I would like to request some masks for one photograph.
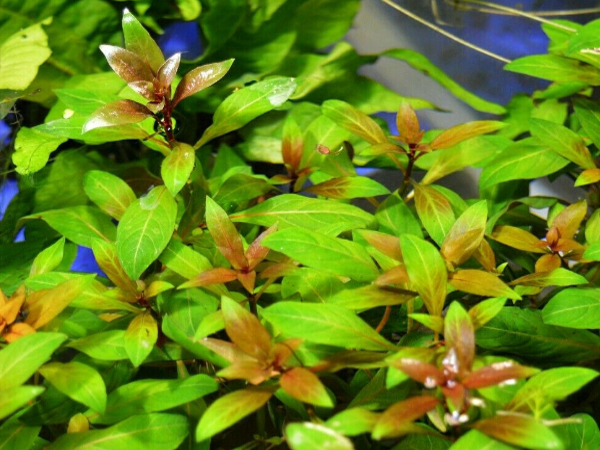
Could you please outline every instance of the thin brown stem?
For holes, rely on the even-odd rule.
[[[391,306],[386,306],[384,314],[381,320],[376,329],[376,332],[380,333],[383,329],[387,323],[391,315],[391,310],[392,310]]]
[[[403,198],[410,184],[410,179],[416,158],[412,152],[408,156],[409,160],[402,182],[401,186],[399,190],[399,197]]]

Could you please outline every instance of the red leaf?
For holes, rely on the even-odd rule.
[[[233,281],[237,279],[237,271],[225,268],[216,268],[200,273],[198,276],[179,286],[178,289],[185,289],[195,287],[209,286],[215,284],[221,284]]]
[[[400,370],[413,379],[425,385],[426,388],[431,389],[437,386],[441,386],[445,383],[446,379],[442,371],[432,364],[415,359],[409,358],[402,358],[389,362],[392,366]]]
[[[145,119],[153,116],[152,112],[143,105],[131,100],[120,100],[118,101],[109,103],[97,109],[90,117],[83,126],[82,133],[98,128],[137,123]]]
[[[396,119],[397,127],[399,135],[402,141],[411,144],[416,144],[420,142],[423,136],[423,133],[420,129],[419,121],[410,103],[403,101],[398,112]]]
[[[475,354],[475,343],[474,328],[469,315],[458,302],[453,302],[450,306],[445,318],[444,333],[448,353],[444,361],[444,365],[451,371],[460,375],[470,372],[473,362]]]
[[[164,62],[157,72],[157,80],[161,89],[166,90],[170,87],[176,75],[180,63],[181,57],[181,53],[176,53]]]
[[[214,240],[218,250],[232,265],[237,270],[247,269],[249,265],[244,252],[242,240],[235,227],[223,209],[209,197],[206,198],[206,222],[210,233]]]
[[[292,369],[281,376],[279,381],[281,388],[296,399],[306,403],[324,407],[333,407],[334,405],[323,384],[315,374],[308,370],[303,368],[298,367]]]
[[[176,90],[173,100],[173,108],[182,100],[212,85],[225,76],[233,63],[233,59],[221,62],[209,64],[195,68],[189,72],[183,77]]]
[[[538,369],[517,364],[510,361],[495,363],[477,370],[463,378],[462,382],[467,388],[476,389],[482,388],[499,384],[503,382],[530,377],[539,372]]]
[[[448,382],[446,386],[442,387],[442,391],[451,412],[458,412],[462,411],[466,398],[466,391],[464,385],[460,383],[456,382]]]
[[[110,45],[101,45],[100,49],[104,54],[111,68],[124,80],[128,83],[139,81],[145,81],[152,82],[155,77],[150,66],[137,55],[131,51],[118,47]]]
[[[255,316],[233,300],[223,296],[221,310],[222,308],[225,325],[225,330],[230,338],[241,350],[257,359],[261,361],[265,361],[269,360],[271,349],[271,337]]]
[[[252,294],[254,290],[256,278],[256,272],[254,270],[247,272],[237,272],[237,279],[248,292]]]
[[[277,231],[277,223],[267,229],[256,238],[246,251],[245,255],[248,261],[249,267],[251,269],[255,268],[269,253],[270,249],[261,245],[262,240],[269,235]]]
[[[385,411],[378,420],[372,433],[373,438],[379,440],[383,438],[391,438],[399,436],[403,434],[403,428],[422,416],[440,403],[436,398],[428,396],[418,396],[396,403]]]

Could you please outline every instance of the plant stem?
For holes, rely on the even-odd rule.
[[[376,332],[379,333],[381,332],[387,323],[391,315],[391,306],[386,306],[384,314],[381,320],[376,329]]]
[[[399,197],[403,198],[410,184],[410,179],[414,165],[416,159],[413,152],[408,155],[409,159],[408,164],[402,182],[401,186],[399,190]]]

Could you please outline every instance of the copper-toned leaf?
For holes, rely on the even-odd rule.
[[[225,268],[215,268],[203,272],[194,278],[179,286],[178,289],[186,289],[196,287],[208,286],[214,284],[221,284],[233,281],[237,279],[237,271]]]
[[[8,330],[3,336],[5,340],[9,343],[11,343],[22,337],[30,334],[34,334],[36,332],[35,328],[24,322],[20,322],[12,325]]]
[[[469,315],[458,302],[453,302],[449,308],[445,318],[444,331],[444,335],[448,352],[444,362],[447,369],[462,376],[464,374],[470,372],[473,362],[475,354],[475,341],[474,328]]]
[[[527,449],[538,450],[563,450],[565,446],[552,430],[538,421],[534,417],[522,414],[512,414],[502,413],[492,417],[475,422],[474,427],[487,435],[506,443]]]
[[[591,168],[593,169],[588,169],[583,171],[578,177],[575,182],[574,186],[577,187],[591,184],[596,183],[600,180],[600,169],[596,168]]]
[[[281,388],[297,400],[318,406],[327,407],[333,407],[334,405],[323,384],[315,374],[305,368],[297,367],[286,372],[281,376],[279,381]]]
[[[507,125],[503,122],[497,121],[474,121],[452,127],[439,135],[429,144],[433,150],[438,150],[448,148],[466,140],[480,135],[494,132]]]
[[[231,264],[236,270],[245,269],[249,267],[247,259],[244,252],[242,240],[235,227],[223,209],[213,200],[209,197],[206,198],[206,221],[208,229],[218,249],[221,253]]]
[[[377,440],[396,437],[402,435],[402,431],[404,426],[408,425],[425,414],[440,403],[436,398],[428,396],[418,396],[396,403],[385,411],[378,420],[372,433],[372,437]]]
[[[226,331],[230,339],[244,352],[260,360],[267,360],[271,352],[271,337],[256,317],[233,300],[223,297],[221,302]]]
[[[145,98],[151,101],[155,101],[155,92],[154,85],[151,81],[139,80],[140,81],[135,81],[128,83],[128,86],[136,92],[141,95]]]
[[[411,144],[418,144],[421,140],[423,136],[423,132],[420,130],[420,126],[418,118],[409,102],[403,100],[397,113],[396,122],[399,135],[403,142]]]
[[[455,271],[449,275],[449,282],[454,288],[463,292],[486,297],[507,297],[516,300],[520,300],[521,296],[515,292],[495,275],[480,270],[470,269]]]
[[[510,226],[496,226],[491,235],[494,240],[510,247],[525,251],[536,253],[547,253],[547,251],[540,247],[539,243],[540,241],[536,236],[522,229]]]
[[[208,64],[196,68],[184,75],[175,92],[172,103],[174,107],[182,100],[212,85],[217,82],[226,75],[233,63],[232,59],[221,62]]]
[[[119,100],[102,106],[93,113],[83,126],[82,133],[98,128],[137,123],[142,121],[147,118],[154,115],[148,108],[141,104],[131,100]]]
[[[181,57],[181,53],[176,53],[164,62],[159,69],[156,77],[160,87],[166,91],[171,85],[176,75],[180,63]]]
[[[421,383],[428,389],[432,389],[445,383],[446,379],[442,371],[432,364],[415,359],[409,358],[393,359],[390,364],[403,372],[411,378]]]
[[[256,277],[256,272],[253,270],[247,272],[243,271],[237,272],[237,278],[244,288],[250,293],[254,292]]]
[[[126,8],[122,20],[122,26],[124,35],[125,45],[128,50],[134,53],[146,62],[147,65],[156,73],[164,61],[164,57],[159,47],[142,25]]]
[[[379,286],[385,286],[391,284],[402,284],[410,282],[407,271],[405,266],[395,266],[381,275],[375,280],[375,284]]]
[[[296,271],[298,268],[296,265],[290,262],[282,262],[276,263],[270,265],[260,272],[260,279],[273,278],[279,278],[284,276],[289,275]]]
[[[303,154],[303,148],[304,142],[301,130],[296,121],[292,115],[288,115],[284,124],[282,142],[282,156],[284,164],[287,166],[291,173],[295,173],[299,170]]]
[[[262,240],[269,235],[277,231],[277,223],[266,230],[258,236],[248,248],[245,253],[245,255],[248,261],[249,268],[253,269],[258,264],[268,255],[270,249],[261,245]]]
[[[462,383],[468,388],[474,389],[478,389],[499,384],[511,380],[521,379],[530,377],[539,372],[539,369],[520,365],[510,361],[506,361],[496,363],[486,366],[471,373],[462,379]]]
[[[483,267],[486,271],[491,272],[496,271],[496,260],[494,252],[490,245],[486,239],[482,239],[480,245],[473,255],[473,256]]]
[[[384,360],[386,356],[385,354],[377,352],[371,352],[350,350],[348,351],[340,352],[321,360],[321,361],[312,367],[313,370],[321,372],[321,371],[334,372],[347,368],[366,369],[377,368],[385,366],[386,364]]]
[[[510,283],[512,285],[533,286],[537,287],[558,286],[570,286],[575,285],[588,284],[588,280],[581,275],[563,268],[559,268],[549,272],[542,272],[526,275],[515,280]]]
[[[220,377],[228,379],[243,379],[254,385],[258,385],[272,376],[271,369],[268,368],[263,361],[253,360],[243,360],[241,361],[235,361],[229,366],[221,370],[216,374]]]
[[[199,341],[203,345],[224,358],[230,362],[251,361],[255,359],[246,354],[234,344],[230,342],[206,337]]]
[[[130,301],[137,299],[138,295],[138,290],[136,282],[130,279],[124,270],[119,261],[117,254],[116,245],[97,238],[93,243],[92,247],[95,259],[99,266],[109,279],[126,294]]]
[[[390,193],[386,187],[374,180],[366,177],[350,176],[340,176],[342,177],[333,178],[309,187],[304,190],[325,197],[336,199],[347,199],[373,197]]]
[[[570,205],[561,211],[552,221],[551,226],[559,231],[559,238],[565,239],[569,239],[574,236],[581,224],[587,212],[587,204],[585,200],[583,200]]]
[[[370,245],[387,256],[397,261],[403,262],[400,246],[399,238],[385,233],[369,230],[357,230],[356,233],[360,235]]]
[[[550,272],[562,266],[562,260],[558,254],[547,254],[542,256],[536,261],[535,268],[536,273],[546,272]]]
[[[419,185],[415,185],[415,204],[418,215],[431,238],[439,245],[441,245],[446,235],[451,228],[455,221],[455,216],[449,201],[442,193],[430,186]]]
[[[294,352],[299,348],[303,341],[300,339],[289,339],[282,342],[279,342],[272,346],[271,353],[273,360],[273,365],[277,367],[282,366],[287,362],[289,358],[293,356]]]
[[[25,323],[36,329],[38,329],[52,320],[66,308],[68,304],[81,294],[94,277],[92,276],[85,276],[66,281],[51,289],[37,291],[27,297],[24,308],[27,313]]]
[[[380,126],[366,114],[347,103],[339,100],[328,100],[323,103],[322,110],[324,115],[335,123],[372,144],[382,143],[386,143],[387,139]]]
[[[484,235],[487,216],[487,205],[486,201],[481,201],[471,206],[457,219],[448,232],[442,244],[441,249],[442,256],[455,267],[460,265],[467,261],[479,247]]]
[[[24,303],[26,298],[25,291],[25,285],[21,285],[13,294],[9,299],[3,301],[5,302],[0,302],[0,324],[12,324],[16,319]]]
[[[464,384],[457,382],[453,383],[449,383],[445,386],[442,387],[442,393],[446,399],[446,403],[449,409],[452,413],[463,411],[466,398],[466,390]],[[454,420],[453,416],[451,420]]]
[[[154,78],[153,72],[149,65],[136,54],[128,50],[118,47],[110,45],[101,45],[100,49],[104,54],[110,66],[122,79],[128,83],[139,81],[145,81],[152,82]]]

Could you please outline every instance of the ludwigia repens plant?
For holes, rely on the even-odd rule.
[[[597,449],[600,444],[596,371],[600,357],[600,250],[600,224],[597,156],[600,145],[600,110],[593,93],[600,80],[598,25],[546,24],[551,53],[514,60],[507,69],[553,80],[547,90],[516,97],[506,108],[486,101],[458,86],[422,55],[405,49],[387,50],[382,56],[400,59],[429,74],[474,108],[500,117],[438,130],[422,130],[416,110],[436,106],[425,100],[403,97],[355,73],[357,68],[380,57],[358,55],[347,43],[334,44],[351,24],[360,2],[301,1],[243,2],[177,2],[180,17],[199,21],[209,45],[199,67],[178,53],[166,59],[157,44],[130,11],[123,14],[124,49],[110,27],[94,29],[107,44],[99,46],[115,73],[103,72],[102,62],[55,81],[43,104],[51,108],[43,124],[19,129],[12,158],[21,188],[0,226],[0,448],[66,450],[93,448],[106,450],[237,449],[453,449]],[[61,27],[43,22],[0,41],[0,52],[36,39],[39,73],[24,80],[4,79],[3,105],[25,95],[33,79],[63,68],[78,69],[61,51]],[[574,201],[529,195],[529,180],[560,177],[580,188]],[[479,198],[466,198],[437,182],[470,166],[481,169]],[[96,274],[71,268],[77,252],[91,252]],[[356,170],[362,166],[381,168],[390,175],[387,187]],[[371,113],[395,109],[397,132]],[[158,28],[151,11],[134,3],[145,24]],[[72,12],[58,8],[53,23],[66,23]],[[370,210],[359,207],[355,199],[368,199]],[[23,227],[25,243],[12,242]],[[91,42],[90,55],[100,43]]]

